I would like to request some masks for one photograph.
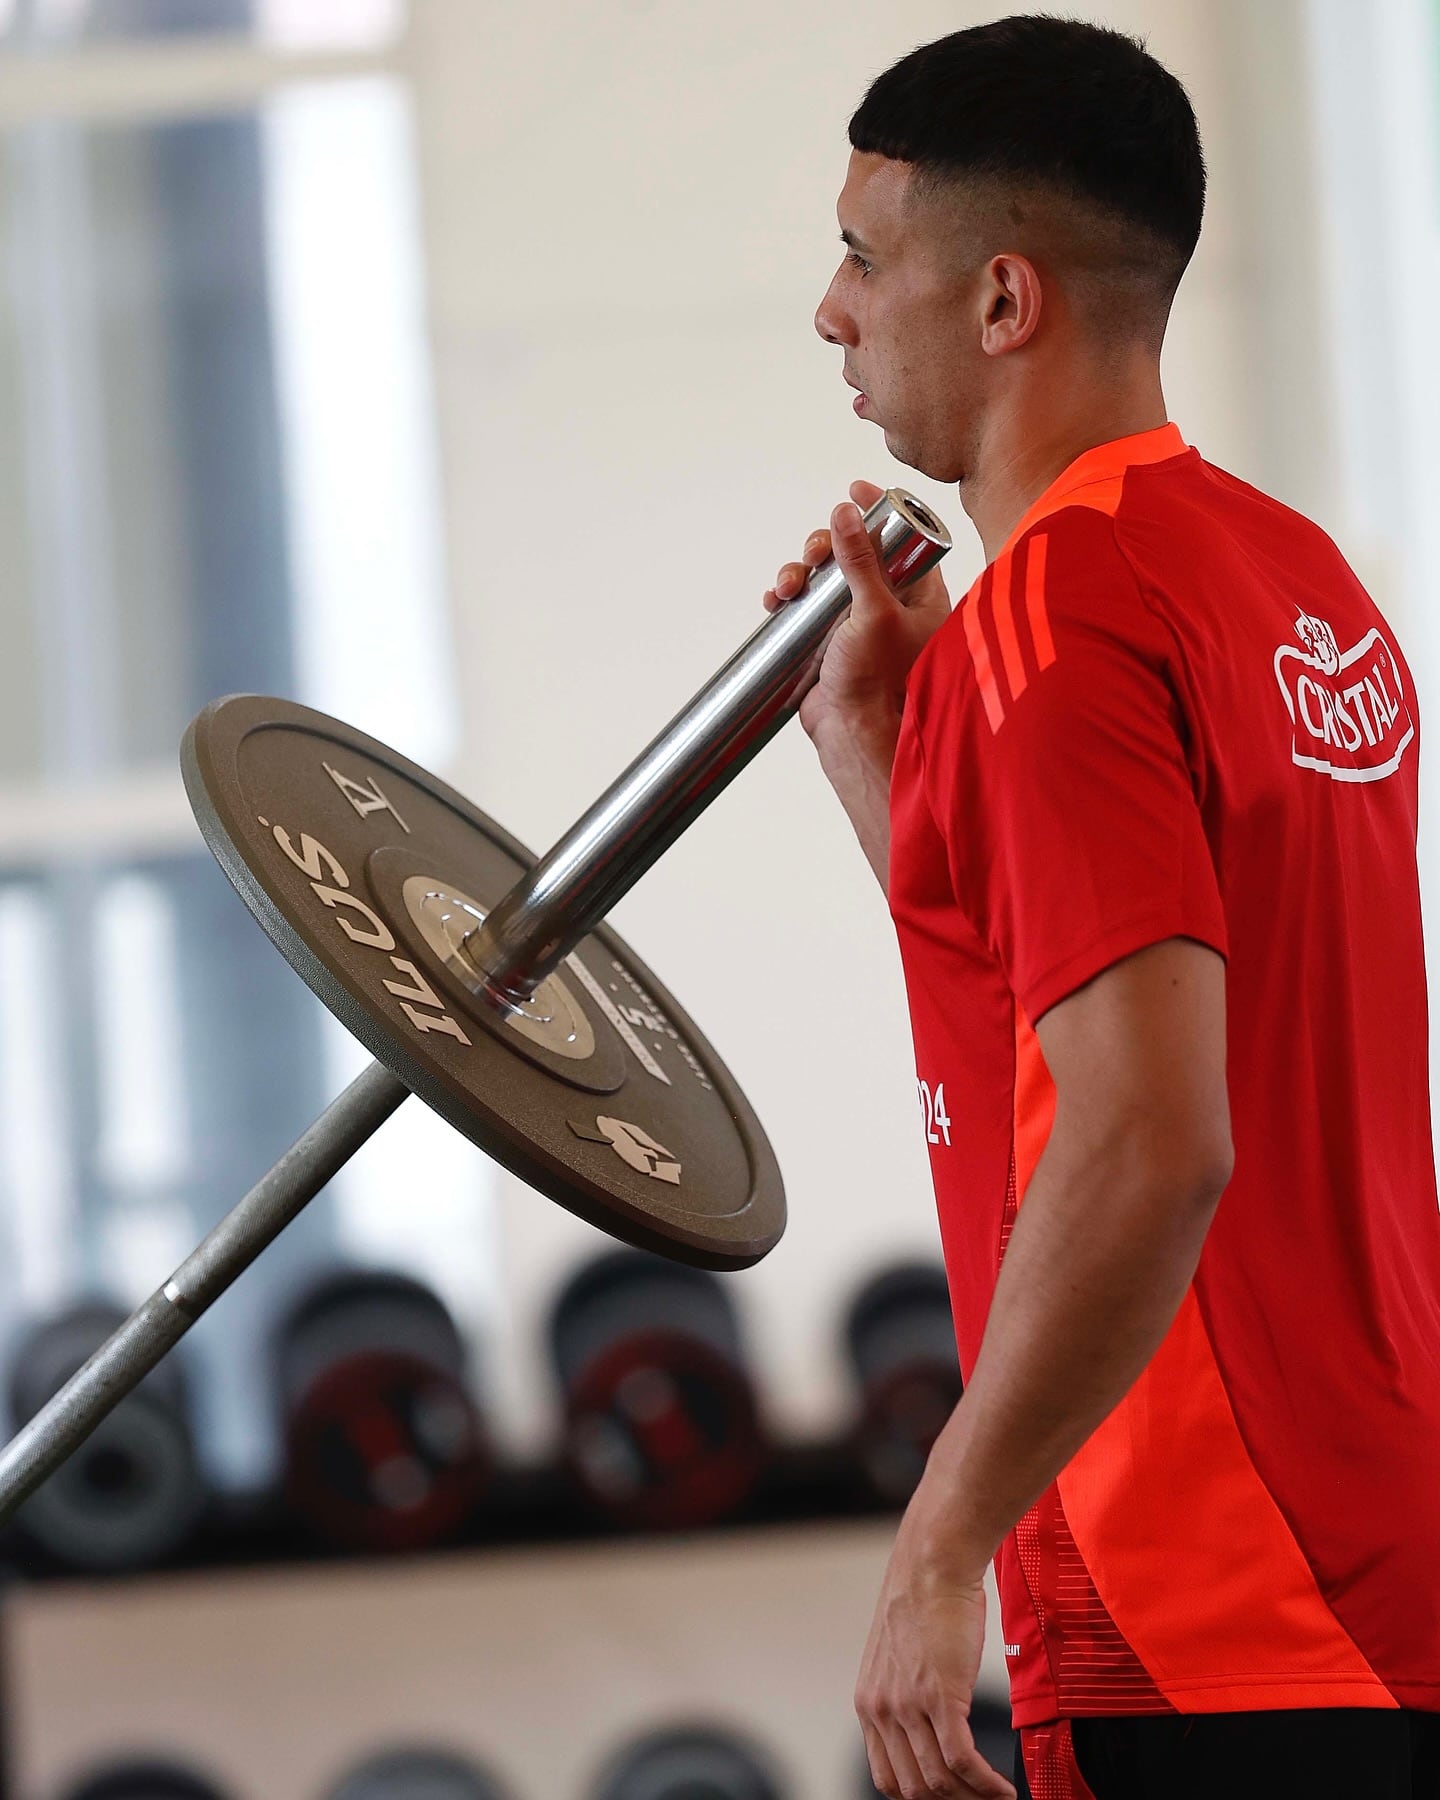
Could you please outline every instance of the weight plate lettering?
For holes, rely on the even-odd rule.
[[[496,1011],[466,986],[456,908],[493,906],[534,861],[522,846],[447,785],[383,745],[323,714],[280,700],[241,696],[211,704],[192,724],[181,755],[187,790],[210,848],[263,927],[309,985],[371,1051],[441,1115],[529,1184],[611,1234],[676,1259],[717,1270],[748,1267],[778,1242],[784,1223],[783,1189],[773,1153],[751,1108],[725,1066],[672,996],[606,925],[588,935],[520,1018]]]

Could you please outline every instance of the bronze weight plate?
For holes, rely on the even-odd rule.
[[[271,939],[334,1014],[417,1095],[500,1163],[550,1198],[621,1240],[698,1266],[734,1270],[755,1262],[778,1242],[786,1220],[783,1187],[773,1152],[751,1108],[721,1060],[663,985],[606,925],[588,935],[537,996],[539,1023],[503,1013],[472,994],[446,945],[504,895],[534,860],[524,847],[449,786],[383,744],[319,712],[279,699],[238,695],[206,706],[188,729],[180,758],[190,801],[211,851]]]

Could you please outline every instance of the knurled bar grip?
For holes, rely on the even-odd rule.
[[[0,1523],[4,1522],[33,1490],[52,1474],[326,1184],[408,1095],[407,1087],[384,1065],[373,1062],[346,1088],[192,1252],[162,1287],[155,1291],[0,1452]]]

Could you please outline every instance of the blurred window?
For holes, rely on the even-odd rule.
[[[0,389],[16,452],[0,459],[0,546],[11,574],[1,603],[11,680],[0,731],[0,777],[84,778],[158,765],[171,768],[183,726],[205,700],[231,690],[291,692],[403,743],[423,762],[450,754],[456,718],[447,647],[411,149],[404,95],[390,78],[368,77],[285,88],[252,113],[141,125],[30,123],[0,141]]]
[[[275,692],[338,714],[432,767],[453,754],[457,715],[443,572],[409,93],[396,74],[368,69],[320,80],[262,80],[250,103],[213,115],[26,119],[0,131],[0,770],[0,1346],[30,1319],[85,1290],[141,1300],[333,1096],[364,1056],[277,955],[200,843],[177,774],[178,739],[200,705],[227,691]],[[194,1332],[203,1451],[222,1485],[265,1480],[275,1456],[264,1334],[295,1285],[339,1255],[400,1263],[433,1282],[464,1318],[494,1285],[490,1164],[417,1105],[406,1109]],[[45,48],[61,76],[72,45],[206,33],[288,47],[370,47],[403,26],[403,8],[376,0],[167,0],[17,0],[0,13],[0,49]]]
[[[329,1099],[320,1009],[252,922],[207,852],[156,857],[71,859],[37,873],[0,880],[0,1234],[0,1303],[9,1333],[80,1294],[101,1294],[133,1305],[154,1289]],[[187,1353],[200,1366],[200,1426],[219,1478],[241,1485],[262,1479],[271,1454],[262,1358],[253,1353],[282,1291],[335,1251],[334,1211],[319,1201],[197,1330]]]
[[[384,46],[399,38],[405,24],[406,0],[0,0],[0,48],[56,50],[84,43],[171,38],[246,38],[279,50],[353,50]]]

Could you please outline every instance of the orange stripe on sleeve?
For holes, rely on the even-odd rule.
[[[993,569],[993,608],[1003,665],[1012,700],[1017,702],[1027,686],[1027,676],[1013,621],[1012,604],[1013,562],[1011,554],[1006,551],[997,560]]]
[[[1044,670],[1057,660],[1045,600],[1045,582],[1048,541],[1047,534],[1036,534],[1029,541],[1026,571],[1026,606],[1039,669]]]
[[[984,590],[982,585],[962,605],[962,616],[967,640],[992,733],[997,732],[1005,717],[1005,710],[998,691],[988,647],[979,615],[979,602]]]
[[[1036,1033],[1017,1000],[1014,1015],[1015,1053],[1016,1057],[1013,1105],[1014,1156],[1017,1204],[1022,1201],[1052,1130],[1056,1103],[1056,1091]]]

